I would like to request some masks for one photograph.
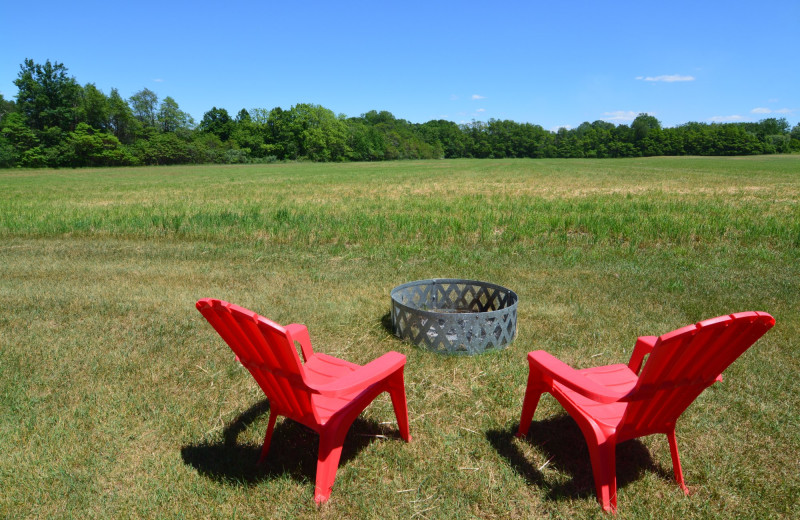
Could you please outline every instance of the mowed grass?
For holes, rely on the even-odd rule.
[[[704,392],[678,422],[678,440],[690,497],[684,497],[673,481],[667,439],[656,435],[620,445],[617,456],[620,518],[787,518],[800,516],[800,304],[800,155],[739,158],[652,158],[637,160],[475,160],[346,164],[278,164],[261,166],[1,171],[0,180],[0,518],[600,518],[586,446],[577,427],[551,397],[542,399],[527,440],[514,439],[527,375],[526,352],[544,348],[577,368],[627,361],[637,336],[661,333],[709,317],[745,310],[770,311],[778,325],[726,371],[725,380]],[[305,323],[317,350],[363,364],[391,349],[405,354],[412,443],[399,440],[389,397],[381,396],[355,423],[348,437],[330,503],[319,509],[312,503],[317,435],[290,421],[278,422],[267,467],[255,467],[270,408],[255,383],[193,306],[200,297],[215,297],[238,303],[283,324]],[[518,337],[505,351],[474,357],[442,357],[400,341],[390,331],[389,290],[403,282],[436,277],[472,278],[505,285],[519,294]]]

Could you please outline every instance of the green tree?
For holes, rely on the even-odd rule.
[[[790,125],[785,118],[770,118],[762,120],[759,124],[760,128],[758,132],[765,144],[765,148],[774,153],[786,153],[790,151],[791,147]]]
[[[646,156],[662,155],[664,146],[664,137],[661,125],[657,118],[648,114],[641,113],[633,121],[631,127],[634,146],[638,149],[641,155]]]
[[[634,141],[640,141],[646,138],[652,132],[656,130],[661,130],[661,125],[657,118],[651,115],[644,113],[640,113],[634,120],[631,125]]]
[[[443,158],[455,158],[464,157],[466,145],[464,135],[458,125],[452,121],[440,120],[435,120],[422,124],[420,131],[426,143],[436,146],[436,142],[441,148]]]
[[[357,161],[376,161],[381,160],[385,157],[386,147],[383,134],[377,130],[374,126],[368,125],[363,118],[351,118],[347,120],[348,138],[349,159]]]
[[[228,144],[222,142],[215,134],[204,132],[196,132],[193,137],[192,141],[188,144],[187,149],[191,162],[198,163],[220,163],[224,162],[225,155],[230,148]]]
[[[138,161],[148,165],[165,165],[184,164],[194,162],[215,162],[202,153],[198,154],[193,143],[180,138],[176,133],[157,132],[152,134],[148,139],[138,139],[131,148]]]
[[[790,125],[785,118],[767,118],[755,123],[745,123],[744,125],[747,130],[755,134],[760,139],[763,141],[767,140],[769,136],[776,135],[784,135],[790,133]]]
[[[242,108],[238,113],[235,119],[236,124],[237,123],[247,123],[252,122],[252,119],[250,114],[246,109]]]
[[[574,130],[579,146],[582,150],[584,157],[593,158],[606,158],[611,156],[612,143],[615,127],[612,123],[606,121],[598,120],[592,123],[584,122],[579,127]]]
[[[271,110],[261,108],[250,109],[249,113],[250,121],[258,125],[267,125],[268,123]]]
[[[611,131],[611,138],[608,147],[608,156],[614,158],[634,157],[640,154],[633,144],[633,129],[627,125],[622,124],[615,127]]]
[[[163,132],[175,132],[182,129],[189,129],[194,123],[193,118],[188,114],[180,109],[178,103],[171,97],[167,95],[161,103],[157,115],[158,128]]]
[[[385,125],[393,126],[396,120],[393,114],[387,111],[382,111],[378,112],[373,110],[361,115],[361,118],[368,124],[372,126]]]
[[[231,134],[230,140],[234,147],[240,150],[248,157],[263,157],[266,152],[262,132],[258,126],[250,122],[242,122],[236,124]]]
[[[297,143],[293,136],[290,126],[290,112],[284,110],[280,107],[275,107],[269,111],[266,124],[263,128],[266,156],[273,156],[280,160],[297,158]]]
[[[12,150],[9,156],[4,159],[5,162],[9,162],[17,166],[28,167],[41,167],[47,165],[47,160],[45,152],[45,148],[41,145],[38,135],[27,125],[22,114],[18,113],[13,113],[8,115],[4,119],[0,133],[6,142],[6,146],[10,146]]]
[[[371,111],[360,117],[371,129],[370,133],[374,132],[381,137],[380,141],[383,149],[383,160],[430,158],[441,158],[444,154],[442,143],[437,138],[431,128],[423,125],[412,124],[404,119],[395,118],[390,112],[384,111],[379,112]]]
[[[135,117],[132,110],[129,105],[119,94],[118,90],[113,88],[108,99],[108,127],[119,141],[125,144],[129,144],[133,142],[136,134],[141,124]]]
[[[13,100],[5,100],[3,96],[0,92],[0,124],[6,115],[11,113],[16,112],[16,105]]]
[[[79,119],[96,129],[105,131],[109,126],[109,103],[108,99],[103,92],[96,88],[93,83],[87,83],[82,90]]]
[[[337,118],[332,111],[318,105],[308,104],[299,104],[292,107],[288,112],[286,121],[294,146],[290,147],[296,150],[296,158],[303,158],[315,161],[332,161],[343,160],[347,155],[347,128],[342,118]]]
[[[146,88],[144,88],[130,97],[129,101],[134,117],[145,127],[155,128],[157,123],[157,115],[158,97],[156,93]]]
[[[198,127],[200,131],[213,134],[220,138],[223,142],[229,140],[234,127],[234,123],[231,119],[226,109],[214,107],[205,113]]]
[[[790,148],[795,151],[800,151],[800,122],[792,128],[790,136],[791,136]]]
[[[16,161],[16,152],[12,144],[5,137],[1,132],[0,135],[0,168],[8,168],[14,166]]]
[[[116,166],[132,164],[136,161],[114,135],[97,131],[86,123],[79,123],[74,131],[69,134],[61,147],[61,151],[58,165],[78,167],[79,166]]]
[[[463,125],[462,129],[469,139],[470,145],[467,151],[467,157],[484,158],[490,157],[492,153],[491,146],[488,139],[488,134],[486,130],[486,124],[480,121],[473,120],[471,123]]]
[[[35,63],[30,59],[25,59],[14,83],[18,88],[17,101],[17,109],[24,117],[27,124],[34,130],[43,130],[49,127],[57,127],[67,131],[73,129],[77,121],[77,109],[80,102],[81,88],[74,78],[68,76],[66,67],[62,64],[57,62],[53,64],[48,60],[42,65]]]

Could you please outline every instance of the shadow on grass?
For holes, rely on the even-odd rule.
[[[568,414],[540,421],[532,422],[528,435],[523,441],[530,443],[543,455],[544,460],[549,461],[548,467],[568,475],[571,479],[562,483],[548,482],[541,470],[527,458],[514,441],[518,424],[513,424],[509,429],[488,431],[485,436],[498,453],[507,460],[511,467],[530,484],[547,489],[547,498],[554,501],[562,498],[595,497],[595,488],[589,452],[583,434],[575,421]],[[647,471],[654,472],[664,479],[673,480],[672,470],[667,470],[654,462],[647,447],[640,440],[634,439],[617,445],[616,458],[617,488],[621,488],[638,479]]]
[[[386,332],[393,336],[395,335],[394,327],[392,322],[391,313],[385,313],[381,318],[381,323]]]
[[[263,465],[257,465],[262,445],[238,444],[238,436],[262,415],[269,411],[269,402],[265,399],[245,411],[224,428],[222,441],[212,443],[187,444],[181,448],[181,455],[185,463],[193,467],[202,475],[219,482],[243,485],[252,485],[264,480],[287,475],[301,482],[315,482],[319,436],[312,430],[284,417],[279,418],[274,430],[268,457]],[[359,417],[353,423],[346,437],[339,465],[340,468],[376,439],[376,435],[393,435],[374,421],[368,421]],[[260,434],[265,434],[266,424],[264,420],[264,431]]]

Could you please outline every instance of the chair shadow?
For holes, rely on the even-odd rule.
[[[257,464],[261,451],[261,445],[243,444],[238,443],[238,436],[262,415],[269,411],[269,401],[264,399],[241,414],[223,429],[223,440],[214,443],[205,442],[186,445],[180,449],[183,462],[193,467],[202,475],[219,482],[243,485],[251,485],[280,476],[289,476],[300,482],[311,482],[315,481],[319,437],[314,431],[294,421],[283,418],[279,419],[274,429],[268,456],[264,464]],[[340,468],[376,439],[378,434],[391,436],[393,432],[373,421],[365,420],[359,417],[353,423],[346,437],[339,464]]]
[[[507,429],[486,431],[486,438],[494,448],[510,465],[519,474],[530,484],[547,489],[547,499],[554,499],[595,497],[595,488],[589,452],[583,434],[575,421],[568,414],[556,417],[532,422],[528,435],[523,441],[531,444],[542,454],[547,466],[571,476],[569,481],[561,483],[548,482],[542,470],[529,460],[513,440],[519,424],[514,424]],[[647,447],[636,438],[616,445],[616,468],[618,489],[641,478],[646,471],[656,473],[661,479],[672,480],[672,472],[655,463]]]

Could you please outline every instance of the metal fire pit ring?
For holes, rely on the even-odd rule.
[[[474,355],[502,349],[509,345],[516,336],[517,308],[518,298],[515,292],[501,286],[481,281],[458,279],[432,279],[411,282],[397,286],[391,291],[392,309],[391,314],[394,331],[398,337],[437,353],[453,355]]]

